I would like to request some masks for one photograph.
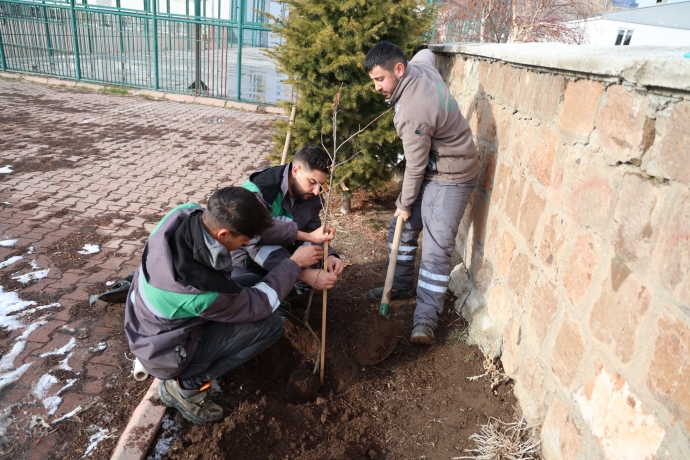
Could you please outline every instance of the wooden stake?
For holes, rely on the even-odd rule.
[[[289,147],[291,140],[292,132],[292,128],[294,124],[296,116],[296,103],[292,108],[286,139],[282,156],[281,161],[281,165],[286,164]]]
[[[326,336],[326,325],[327,303],[327,290],[323,290],[322,324],[321,349],[320,372],[320,382],[322,386],[324,382],[325,368],[325,358]],[[324,244],[324,270],[328,273],[328,243],[327,240]]]

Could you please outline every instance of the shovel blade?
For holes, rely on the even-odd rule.
[[[369,323],[364,325],[362,329],[360,330],[355,343],[355,359],[361,365],[371,365],[382,361],[390,355],[395,348],[403,323],[401,320],[395,320],[380,316],[374,316]]]

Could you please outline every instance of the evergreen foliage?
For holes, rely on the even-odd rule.
[[[297,96],[297,117],[293,129],[289,157],[302,145],[325,145],[329,152],[333,152],[332,116],[334,96],[342,86],[337,126],[337,137],[339,144],[389,108],[382,95],[376,92],[372,81],[363,69],[364,58],[371,47],[381,40],[387,40],[400,46],[410,60],[416,47],[421,44],[433,21],[433,7],[422,0],[282,0],[290,13],[283,19],[274,17],[274,31],[283,38],[283,44],[267,53],[277,61],[279,71],[286,74]],[[388,168],[396,164],[403,148],[392,124],[394,111],[391,111],[341,149],[338,153],[337,163],[354,158],[336,169],[335,185],[344,179],[349,188],[363,188],[370,190],[381,188],[389,178]],[[283,151],[288,121],[278,122],[274,139],[275,151]],[[289,113],[290,103],[284,103]]]

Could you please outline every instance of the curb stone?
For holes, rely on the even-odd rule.
[[[111,456],[110,460],[140,460],[144,458],[150,447],[161,425],[167,407],[161,404],[155,405],[152,400],[158,401],[157,389],[162,380],[155,378],[142,400],[134,411],[127,425],[123,431]]]
[[[286,116],[284,109],[276,106],[272,106],[228,100],[173,93],[165,93],[157,91],[133,88],[126,89],[131,96],[134,91],[138,95],[142,95],[164,99],[176,102],[195,103],[200,105],[220,107],[243,110],[251,112],[265,113]],[[64,85],[68,87],[83,87],[98,91],[103,90],[105,86],[82,82],[83,81],[62,80],[25,75],[18,73],[12,73],[0,72],[0,76],[7,78],[17,78],[38,83],[54,85]]]

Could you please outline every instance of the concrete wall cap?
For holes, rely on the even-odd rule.
[[[593,77],[622,79],[632,85],[690,91],[690,59],[684,57],[688,47],[638,46],[603,46],[571,45],[556,43],[521,43],[499,44],[451,43],[428,45],[431,51],[441,54],[459,54],[493,59],[505,62],[552,70],[556,69],[585,74]]]

